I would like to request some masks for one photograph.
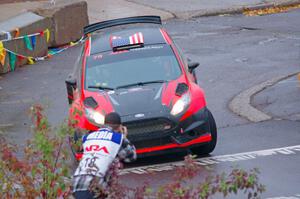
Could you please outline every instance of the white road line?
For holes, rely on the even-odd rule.
[[[217,164],[227,162],[234,162],[246,160],[252,160],[261,157],[279,155],[293,155],[297,153],[300,153],[300,145],[296,145],[294,146],[290,146],[286,147],[269,149],[249,152],[239,153],[227,155],[213,156],[215,157],[200,158],[196,160],[196,163],[200,165],[205,166]],[[156,172],[172,170],[176,167],[183,165],[183,161],[178,161],[176,162],[166,163],[154,165],[144,166],[132,168],[125,169],[121,170],[120,174],[123,175],[132,173],[139,174],[144,174]]]
[[[285,196],[273,197],[265,198],[268,199],[300,199],[300,194],[296,194],[293,196]]]

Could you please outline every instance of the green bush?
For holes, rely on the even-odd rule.
[[[71,198],[71,186],[70,181],[72,174],[73,163],[71,158],[69,138],[74,132],[73,121],[66,122],[57,129],[52,129],[43,113],[43,109],[41,105],[36,105],[31,108],[33,125],[33,137],[27,142],[22,155],[17,155],[20,153],[15,145],[10,144],[2,137],[0,140],[1,147],[0,152],[1,163],[0,161],[0,192],[4,198]],[[190,182],[201,170],[200,166],[196,164],[193,156],[185,156],[185,165],[176,168],[175,174],[170,182],[161,186],[157,189],[153,189],[145,183],[141,187],[130,188],[122,184],[119,179],[119,173],[120,163],[115,162],[110,170],[110,177],[108,189],[104,190],[97,186],[91,187],[98,195],[113,199],[130,198],[140,199],[144,198],[177,199],[182,199],[199,198],[204,199],[209,198],[217,193],[221,194],[225,197],[231,194],[237,194],[239,190],[244,192],[248,198],[259,198],[265,187],[259,183],[259,172],[256,168],[249,171],[238,169],[233,169],[228,174],[224,173],[220,175],[211,175],[206,178],[204,182],[194,185]]]

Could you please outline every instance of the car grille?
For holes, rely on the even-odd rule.
[[[150,136],[152,136],[148,133],[161,132],[167,131],[173,128],[173,125],[171,121],[167,119],[157,118],[159,119],[155,119],[138,121],[127,123],[124,125],[126,126],[128,130],[128,134],[131,136],[138,135],[143,135],[145,134]]]

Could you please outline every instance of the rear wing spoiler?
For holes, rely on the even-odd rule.
[[[133,17],[121,18],[117,19],[109,20],[92,24],[85,27],[84,28],[84,35],[94,32],[98,30],[107,28],[115,26],[130,24],[139,23],[147,23],[158,24],[162,24],[160,16],[137,16]]]

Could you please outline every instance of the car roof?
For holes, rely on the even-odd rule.
[[[121,26],[107,29],[104,31],[100,31],[94,32],[91,36],[91,55],[102,52],[108,51],[112,51],[112,48],[110,42],[110,38],[113,36],[125,38],[130,36],[136,33],[140,32],[143,34],[144,40],[144,45],[164,44],[166,43],[164,38],[160,30],[160,26],[154,25],[135,24],[133,25]]]

